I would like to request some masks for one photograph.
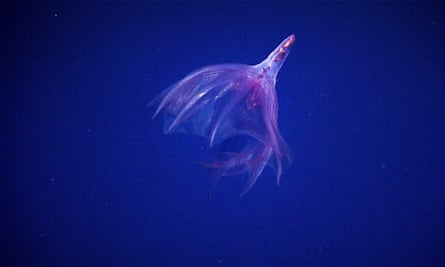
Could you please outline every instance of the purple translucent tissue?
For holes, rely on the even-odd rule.
[[[283,167],[290,165],[293,159],[293,153],[281,135],[278,128],[278,106],[277,95],[275,87],[277,74],[286,59],[295,40],[295,36],[291,35],[285,39],[271,52],[267,58],[257,65],[225,64],[204,67],[193,72],[167,89],[154,99],[150,104],[158,106],[153,118],[162,113],[165,117],[164,122],[164,130],[166,134],[176,132],[199,135],[207,138],[211,147],[236,136],[245,135],[249,137],[241,150],[237,151],[225,151],[212,163],[203,163],[217,177],[248,173],[248,179],[241,195],[245,194],[254,184],[267,164],[276,172],[277,184],[279,185]]]

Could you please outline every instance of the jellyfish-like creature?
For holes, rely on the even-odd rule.
[[[244,135],[249,137],[240,151],[223,151],[219,157],[212,163],[203,163],[216,177],[236,175],[247,173],[248,177],[246,184],[240,195],[243,195],[254,185],[266,166],[270,166],[276,173],[277,184],[279,185],[283,167],[290,165],[293,159],[293,153],[279,132],[278,123],[278,101],[275,87],[277,75],[288,55],[296,37],[292,34],[285,39],[258,65],[224,64],[204,67],[193,72],[167,89],[154,99],[150,104],[158,106],[153,118],[162,113],[164,114],[164,134],[178,132],[203,136],[208,139],[210,148],[234,137]]]

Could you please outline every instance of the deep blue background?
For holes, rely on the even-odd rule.
[[[5,5],[1,7],[1,164],[1,266],[402,266],[445,266],[445,179],[445,3],[252,3],[77,4]],[[222,181],[211,199],[207,195],[211,182],[205,169],[194,163],[207,157],[206,141],[194,136],[162,135],[162,120],[150,120],[154,110],[146,107],[151,98],[192,70],[205,65],[231,62],[256,64],[290,33],[297,35],[295,45],[280,73],[277,87],[280,103],[280,130],[297,155],[294,163],[283,173],[281,186],[277,188],[273,173],[268,169],[245,197],[238,197],[246,177],[230,177]]]

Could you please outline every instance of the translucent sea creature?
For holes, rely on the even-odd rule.
[[[271,167],[275,171],[278,185],[279,185],[283,167],[290,165],[293,159],[293,153],[281,135],[278,128],[278,104],[275,86],[277,74],[285,61],[295,40],[295,35],[290,35],[285,39],[258,65],[224,64],[204,67],[193,72],[167,89],[154,99],[150,104],[158,106],[153,117],[161,113],[165,114],[164,123],[164,134],[178,132],[203,136],[208,139],[210,148],[234,137],[244,135],[249,137],[240,151],[225,151],[212,163],[202,163],[218,177],[248,173],[248,179],[241,195],[249,191],[263,171],[266,165]]]

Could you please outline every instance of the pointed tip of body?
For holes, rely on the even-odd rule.
[[[285,40],[283,44],[283,48],[288,48],[292,46],[295,41],[295,34],[292,34],[288,36]]]

